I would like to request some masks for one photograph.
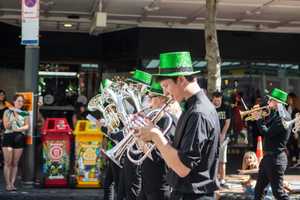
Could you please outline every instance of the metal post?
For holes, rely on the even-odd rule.
[[[27,144],[25,149],[24,150],[24,167],[23,180],[25,184],[31,185],[34,183],[35,175],[35,142],[36,134],[37,128],[36,130],[37,112],[37,102],[38,96],[37,98],[38,88],[38,78],[39,56],[39,46],[26,46],[25,49],[25,78],[24,76],[25,83],[25,87],[24,87],[26,92],[33,92],[34,95],[32,117],[32,133],[28,133],[31,134],[32,138],[32,144]]]
[[[289,84],[288,82],[288,78],[286,78],[286,69],[281,69],[279,70],[278,71],[278,76],[281,81],[280,80],[280,84],[281,90],[282,88],[285,92],[286,91],[290,88],[288,88]]]

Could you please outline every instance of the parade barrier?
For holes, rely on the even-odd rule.
[[[42,134],[41,138],[43,147],[42,149],[43,155],[43,162],[42,173],[41,186],[48,187],[67,187],[69,182],[70,158],[70,154],[72,135],[72,131],[70,127],[65,118],[47,118],[42,129]]]
[[[103,134],[100,129],[96,125],[96,124],[90,121],[86,120],[79,120],[76,125],[75,132],[74,130],[75,140],[75,186],[81,188],[97,188],[101,187],[101,169],[103,169],[104,163],[103,157],[101,155],[100,149],[102,148]]]

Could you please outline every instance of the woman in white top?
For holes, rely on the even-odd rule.
[[[3,122],[5,130],[4,135],[2,147],[4,158],[4,174],[6,185],[6,191],[15,191],[16,189],[14,185],[16,179],[18,167],[18,163],[23,152],[23,148],[25,147],[25,133],[29,128],[29,119],[28,115],[24,115],[24,112],[20,112],[20,111],[24,105],[24,100],[25,102],[24,96],[18,94],[14,96],[13,101],[14,107],[6,110],[3,117]]]

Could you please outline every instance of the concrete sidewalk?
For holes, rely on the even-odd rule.
[[[45,189],[33,188],[35,189],[30,189],[20,188],[20,186],[17,192],[7,192],[2,189],[4,188],[1,188],[0,193],[0,199],[3,200],[102,200],[103,198],[103,190],[101,189],[48,189],[50,188]]]
[[[103,189],[71,189],[67,188],[63,189],[51,188],[27,188],[21,185],[19,180],[17,185],[18,191],[16,192],[6,192],[4,189],[4,182],[3,177],[1,171],[0,180],[0,200],[103,200]],[[242,188],[241,181],[245,180],[245,176],[238,175],[232,174],[234,175],[228,175],[228,183],[230,187],[229,189],[223,190],[218,191],[221,200],[250,200],[251,198],[245,195]],[[290,183],[291,189],[299,193],[289,193],[291,200],[300,200],[300,169],[295,169],[293,170],[288,170],[285,179]]]
[[[39,186],[35,187],[30,187],[22,185],[21,181],[18,179],[16,184],[17,190],[16,192],[9,192],[5,191],[5,186],[3,176],[3,169],[0,169],[0,200],[102,200],[103,198],[103,189],[81,189],[59,188],[39,188]]]

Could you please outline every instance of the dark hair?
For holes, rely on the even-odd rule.
[[[86,107],[86,105],[80,102],[77,102],[75,105],[75,112],[78,116],[81,112],[80,111],[81,106],[82,107]]]
[[[216,98],[221,97],[222,97],[222,93],[218,91],[214,91],[216,92],[213,92],[212,97],[218,97]]]
[[[4,90],[0,89],[0,93],[3,93],[4,94],[4,98],[2,102],[4,102],[2,103],[6,102],[6,94]]]
[[[288,94],[288,97],[295,98],[298,96],[293,92],[292,92]]]
[[[22,99],[25,100],[25,99],[24,95],[20,94],[15,94],[13,97],[13,102],[14,102],[20,97],[24,98]]]
[[[167,79],[171,79],[172,80],[176,83],[177,82],[177,78],[180,76],[171,76],[173,77],[165,76],[157,76],[156,78],[155,76],[155,81],[158,82],[160,82]],[[188,82],[193,82],[195,78],[195,76],[193,75],[189,75],[191,76],[184,76]]]
[[[4,93],[2,94],[6,95],[6,92],[4,90],[0,89],[0,93]]]

